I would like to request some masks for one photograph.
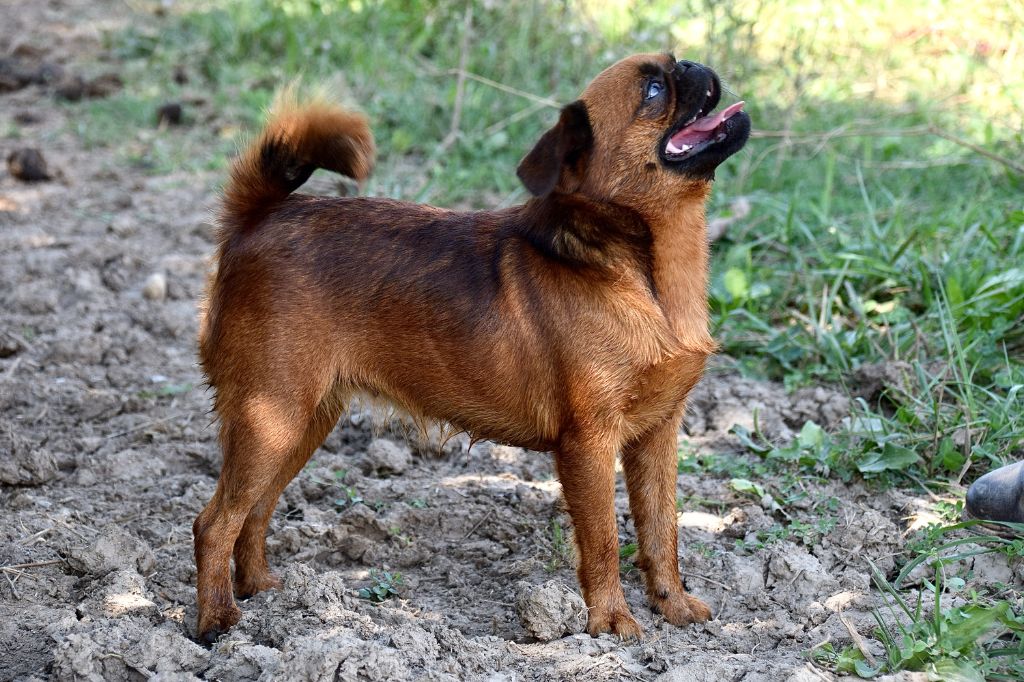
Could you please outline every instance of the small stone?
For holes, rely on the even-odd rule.
[[[530,635],[541,641],[550,641],[568,634],[577,634],[583,632],[587,622],[587,607],[582,597],[563,583],[556,580],[552,580],[538,586],[523,582],[516,585],[515,609],[522,625]]]
[[[134,235],[137,231],[137,223],[129,214],[119,214],[115,215],[108,227],[108,231],[120,237],[126,237]]]
[[[143,286],[142,293],[146,299],[156,301],[161,301],[165,299],[167,295],[167,281],[165,275],[158,272],[150,275]]]
[[[47,168],[47,164],[40,150],[35,148],[23,148],[11,152],[7,158],[7,167],[10,174],[17,179],[27,182],[47,180],[51,178]]]
[[[411,453],[407,447],[384,438],[378,438],[371,442],[367,448],[365,462],[370,472],[386,475],[397,475],[402,473],[408,468],[411,461]]]

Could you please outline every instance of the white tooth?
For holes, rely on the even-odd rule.
[[[681,147],[676,146],[673,141],[669,140],[666,149],[667,152],[671,154],[679,154],[688,151],[692,148],[692,145],[687,145],[685,144]]]
[[[706,91],[706,96],[709,97],[711,96],[711,91],[709,90]]]

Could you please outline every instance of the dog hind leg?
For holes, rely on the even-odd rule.
[[[217,406],[221,419],[222,469],[215,494],[193,525],[197,569],[198,635],[203,642],[211,643],[239,620],[241,613],[233,599],[230,562],[236,543],[250,514],[261,502],[273,495],[275,500],[291,476],[301,468],[313,450],[308,448],[310,431],[323,431],[314,427],[315,407],[299,407],[295,401],[267,394],[259,395],[250,394],[243,402]],[[260,581],[259,560],[262,551],[254,552],[252,537],[266,512],[268,504],[260,509],[243,546],[243,579]]]
[[[313,417],[299,445],[290,457],[284,459],[276,476],[250,511],[234,544],[235,580],[235,593],[240,598],[246,598],[267,589],[280,587],[280,579],[270,571],[266,558],[266,532],[277,503],[285,488],[304,466],[334,428],[345,406],[343,401],[330,396],[323,400]]]

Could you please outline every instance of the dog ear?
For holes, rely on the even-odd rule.
[[[548,195],[560,184],[565,191],[574,191],[582,182],[586,161],[593,143],[593,134],[585,104],[578,100],[562,108],[558,123],[544,134],[529,153],[523,158],[517,169],[517,175],[531,194],[540,197]]]

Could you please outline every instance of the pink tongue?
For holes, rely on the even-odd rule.
[[[689,125],[679,130],[670,140],[673,145],[677,147],[686,144],[690,145],[710,138],[710,132],[715,130],[722,122],[743,109],[745,102],[741,101],[729,106],[718,113],[700,118]]]

